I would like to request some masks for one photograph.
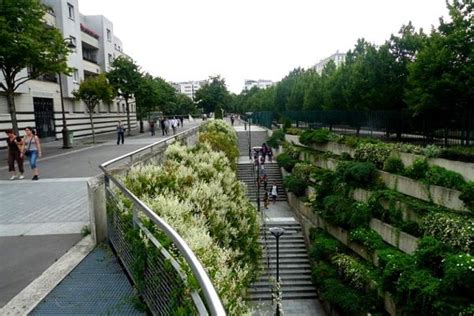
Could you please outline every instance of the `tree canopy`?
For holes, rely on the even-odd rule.
[[[196,93],[195,99],[199,106],[203,108],[204,112],[209,113],[214,112],[217,107],[227,110],[231,107],[231,99],[230,94],[226,86],[224,79],[219,76],[210,77],[208,82],[201,87]]]

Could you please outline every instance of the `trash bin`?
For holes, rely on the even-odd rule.
[[[68,131],[67,136],[68,136],[67,139],[68,137],[67,142],[69,147],[72,147],[74,142],[73,143],[74,139],[74,132],[72,131]]]

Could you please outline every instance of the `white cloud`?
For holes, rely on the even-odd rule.
[[[427,31],[438,22],[439,17],[448,15],[444,0],[286,0],[137,0],[133,1],[115,0],[80,0],[79,9],[84,14],[101,14],[113,21],[115,35],[122,39],[125,51],[147,71],[171,81],[198,80],[206,78],[210,75],[219,74],[224,77],[232,91],[240,93],[244,79],[264,79],[279,80],[291,70],[299,66],[308,67],[338,50],[345,51],[353,47],[357,39],[363,37],[376,44],[382,44],[392,33],[396,33],[402,25],[411,20],[417,28],[422,27]]]

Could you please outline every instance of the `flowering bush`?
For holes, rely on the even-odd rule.
[[[247,310],[242,299],[242,294],[255,276],[261,252],[258,242],[259,224],[256,211],[247,198],[243,184],[236,179],[236,175],[224,153],[213,151],[209,144],[204,143],[191,148],[187,148],[178,144],[170,145],[165,154],[165,162],[160,166],[144,166],[132,168],[125,179],[126,186],[178,232],[184,239],[203,264],[212,280],[229,314],[241,314]],[[216,126],[223,127],[218,122]]]
[[[310,163],[304,162],[300,162],[296,164],[295,165],[292,172],[294,176],[306,182],[310,180],[312,174],[316,172],[319,168],[316,166]]]
[[[373,283],[373,273],[362,263],[360,261],[349,255],[343,254],[337,254],[331,260],[336,267],[340,276],[350,285],[355,288],[360,290],[369,288]]]
[[[208,143],[214,151],[219,151],[223,152],[231,163],[231,166],[235,169],[236,161],[239,155],[237,144],[237,136],[235,130],[228,124],[222,120],[216,119],[208,122],[200,127],[199,140],[200,143]]]
[[[422,229],[426,235],[429,235],[437,238],[446,244],[454,248],[469,252],[474,252],[474,219],[471,217],[448,213],[432,213],[425,217],[422,224]]]
[[[385,161],[389,156],[392,150],[391,146],[387,144],[383,143],[364,143],[358,145],[355,151],[354,158],[359,161],[372,162],[377,168],[382,169]]]

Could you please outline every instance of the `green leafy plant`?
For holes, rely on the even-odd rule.
[[[267,143],[270,147],[274,148],[278,148],[279,145],[284,141],[285,137],[285,133],[283,130],[279,129],[274,131],[267,141]]]
[[[300,162],[296,164],[295,165],[292,172],[294,176],[299,178],[306,182],[308,182],[313,174],[318,171],[318,167],[310,163],[304,162]]]
[[[305,191],[307,187],[307,182],[306,182],[302,179],[293,175],[289,175],[291,176],[286,176],[283,180],[283,184],[284,186],[288,191],[293,193],[298,196],[303,196],[305,195]]]
[[[376,183],[377,175],[377,171],[373,163],[367,162],[340,162],[337,167],[336,172],[344,182],[353,187],[368,188],[374,186]]]
[[[456,147],[451,147],[441,150],[439,157],[452,160],[456,160],[466,162],[474,162],[474,147],[454,146]]]
[[[359,161],[370,162],[374,164],[377,168],[382,169],[385,161],[389,156],[392,150],[391,146],[387,144],[383,143],[360,143],[357,147],[355,151],[354,158]]]
[[[330,131],[326,129],[319,129],[315,130],[307,130],[303,132],[300,136],[300,141],[301,143],[306,145],[315,144],[324,144],[328,142],[329,142],[330,135]]]
[[[429,158],[433,158],[438,157],[441,153],[441,148],[435,145],[428,145],[424,148],[423,149],[423,153],[425,157]]]
[[[434,275],[440,277],[442,273],[441,266],[442,268],[442,262],[444,258],[449,252],[449,248],[444,244],[435,238],[428,236],[422,238],[419,242],[418,247],[414,255],[416,259],[416,263],[418,267],[423,268],[428,268],[433,271]]]
[[[458,173],[451,171],[447,170],[444,168],[437,166],[431,166],[426,174],[426,182],[430,184],[437,185],[458,190],[462,190],[463,186],[464,186],[465,182],[464,178]]]
[[[333,256],[338,253],[344,252],[344,245],[336,239],[331,236],[322,229],[312,229],[310,233],[311,246],[310,249],[310,256],[314,261],[329,260]]]
[[[299,135],[303,133],[303,130],[302,130],[298,128],[287,128],[286,130],[286,134],[293,135]]]
[[[402,161],[399,157],[393,157],[391,156],[386,159],[384,163],[383,170],[391,173],[398,174],[403,174],[405,169],[405,167]]]
[[[472,181],[471,181],[467,183],[462,187],[462,192],[459,198],[464,202],[464,204],[472,210],[474,207],[474,182]]]
[[[298,161],[294,158],[288,153],[286,152],[284,152],[277,156],[277,161],[280,167],[283,167],[286,171],[291,172]]]
[[[361,244],[367,248],[367,250],[372,251],[383,248],[385,245],[382,238],[378,233],[371,229],[366,227],[359,227],[350,231],[349,237],[351,241],[357,242]]]
[[[416,180],[419,180],[425,178],[429,170],[429,166],[427,160],[425,159],[416,159],[412,165],[407,168],[406,169],[405,175]]]

